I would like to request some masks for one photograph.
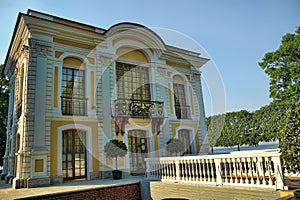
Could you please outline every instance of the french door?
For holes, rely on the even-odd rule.
[[[145,167],[146,169],[144,158],[146,158],[148,153],[148,148],[147,141],[146,132],[142,130],[133,130],[128,132],[128,142],[130,154],[130,158],[131,174],[144,174],[145,172]]]
[[[62,165],[63,179],[66,180],[82,179],[86,179],[86,132],[80,130],[73,129],[69,130],[63,131],[63,138]]]
[[[192,154],[192,145],[191,141],[192,143],[190,136],[190,132],[189,130],[181,129],[183,130],[179,130],[178,134],[179,140],[181,140],[183,144],[184,148],[184,152],[185,150],[184,154]]]

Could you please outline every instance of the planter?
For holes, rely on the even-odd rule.
[[[122,171],[118,170],[114,170],[112,171],[113,179],[114,180],[122,179]]]
[[[296,190],[295,192],[294,190],[294,196],[296,200],[300,199],[300,190]]]

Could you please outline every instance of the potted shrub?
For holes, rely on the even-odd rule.
[[[171,139],[167,142],[167,146],[166,149],[169,153],[174,154],[176,155],[174,156],[177,156],[184,152],[184,145],[181,140],[174,138],[172,139]]]
[[[116,139],[112,139],[114,140],[110,140],[104,147],[104,151],[107,157],[111,158],[115,158],[116,164],[116,169],[112,171],[113,177],[114,180],[123,178],[122,177],[122,171],[118,170],[118,157],[124,157],[127,153],[128,150],[126,144],[121,141],[120,141]]]

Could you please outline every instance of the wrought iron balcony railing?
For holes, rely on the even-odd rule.
[[[190,106],[184,105],[175,105],[175,108],[177,119],[191,119],[191,117]]]
[[[87,114],[87,100],[86,98],[62,97],[61,98],[61,104],[62,114],[65,115],[71,115],[86,116]]]
[[[114,101],[115,111],[115,116],[125,116],[136,117],[163,118],[164,116],[164,102],[155,101],[141,100],[135,100],[129,99],[121,98]]]

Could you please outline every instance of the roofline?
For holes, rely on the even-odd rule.
[[[45,20],[47,20],[36,16],[30,15],[29,14],[30,12],[34,12],[42,15],[47,15],[45,16],[51,17],[62,20],[69,22],[75,23],[79,25],[87,26],[91,28],[100,29],[105,32],[106,31],[107,31],[106,29],[98,27],[84,23],[68,19],[60,17],[46,13],[45,13],[31,9],[28,9],[27,11],[27,15],[33,17],[39,18]],[[71,26],[72,25],[66,24],[63,25]],[[60,23],[58,22],[52,21],[52,22],[56,23]],[[80,27],[75,27],[78,28]],[[61,22],[60,24],[62,24]]]
[[[49,21],[49,20],[36,16],[32,15],[30,15],[30,12],[34,12],[38,14],[43,15],[61,20],[88,27],[95,29],[94,33],[104,35],[108,32],[113,28],[125,24],[131,25],[146,29],[147,30],[155,35],[162,43],[166,48],[167,49],[172,51],[172,49],[180,51],[184,51],[182,53],[186,54],[190,53],[200,57],[200,53],[198,52],[192,51],[174,46],[170,45],[167,45],[164,41],[156,32],[144,25],[132,22],[122,22],[112,25],[109,29],[105,29],[98,27],[75,21],[64,18],[58,17],[57,16],[45,13],[30,9],[28,9],[26,14],[21,12],[19,12],[14,29],[11,39],[9,47],[7,51],[6,57],[4,62],[4,66],[1,72],[3,75],[6,66],[14,39],[20,22],[21,16],[28,16],[41,19],[41,20],[45,20]],[[71,24],[64,24],[60,22],[56,22],[55,20],[51,21],[50,22],[62,24],[63,25],[81,29],[88,31],[93,32],[93,31],[78,27],[70,25]],[[96,29],[103,31],[103,33],[97,32],[96,33]]]
[[[5,70],[8,59],[11,49],[13,42],[13,40],[14,42],[13,37],[14,39],[16,34],[20,21],[22,15],[26,15],[23,13],[19,12],[18,15],[14,29],[11,39],[7,52],[6,57],[4,63],[4,67],[2,68],[2,72],[1,72],[4,76],[4,70]]]

